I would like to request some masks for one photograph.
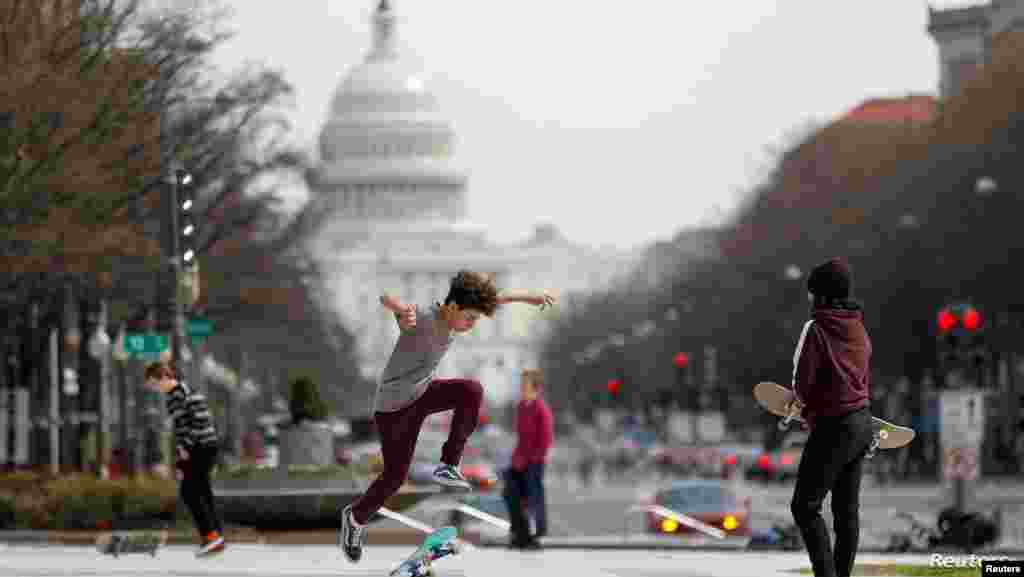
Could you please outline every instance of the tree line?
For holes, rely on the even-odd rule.
[[[344,387],[357,377],[351,361],[352,336],[328,318],[317,288],[319,273],[301,253],[302,226],[280,209],[282,182],[301,177],[311,164],[305,154],[287,143],[288,122],[281,112],[294,91],[281,72],[255,64],[219,79],[210,58],[231,37],[230,20],[220,4],[211,1],[204,10],[150,8],[139,0],[4,2],[0,8],[0,102],[0,303],[5,370],[0,371],[0,382],[8,391],[26,389],[41,415],[50,404],[49,332],[59,330],[60,365],[80,372],[82,389],[76,400],[60,397],[61,410],[96,411],[100,370],[84,345],[95,330],[104,325],[112,338],[124,323],[156,309],[159,317],[171,290],[164,247],[169,231],[165,216],[171,166],[180,166],[190,173],[197,191],[201,298],[192,312],[210,318],[217,329],[205,347],[237,369],[247,348],[248,374],[259,380],[274,371],[286,379],[300,373],[338,384],[327,400],[341,406]],[[44,455],[48,440],[42,430],[33,432],[33,455]]]
[[[705,256],[664,272],[655,294],[634,293],[628,287],[593,297],[577,315],[564,316],[544,346],[542,359],[552,381],[567,385],[549,388],[554,404],[587,415],[596,405],[647,407],[666,399],[683,399],[686,376],[671,362],[676,351],[690,352],[693,383],[703,383],[703,347],[712,345],[717,352],[720,403],[737,423],[760,418],[749,397],[752,384],[767,379],[787,384],[791,378],[793,347],[809,311],[805,276],[812,266],[836,255],[849,259],[855,272],[855,296],[865,304],[866,324],[874,342],[874,379],[886,383],[904,376],[917,383],[935,371],[935,317],[940,306],[956,299],[972,300],[991,319],[1013,319],[1023,303],[1012,281],[1023,245],[1018,222],[1023,206],[1018,156],[1024,136],[1020,92],[1024,85],[1022,35],[1010,32],[994,39],[990,59],[977,77],[940,106],[930,122],[859,122],[844,117],[810,132],[782,149],[771,170],[750,192],[725,226],[702,232],[714,246]],[[647,336],[626,338],[623,346],[612,346],[585,362],[579,351],[652,319],[659,328]],[[612,375],[625,376],[621,396],[612,399],[603,386]],[[996,347],[1012,347],[1012,339],[992,334]]]

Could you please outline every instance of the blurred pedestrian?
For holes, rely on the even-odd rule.
[[[808,277],[808,287],[813,305],[810,319],[804,326],[795,351],[793,389],[810,432],[802,455],[791,505],[792,514],[804,540],[815,577],[850,577],[859,540],[859,500],[865,457],[874,435],[870,408],[870,363],[872,344],[863,322],[863,311],[859,304],[851,300],[852,276],[849,266],[841,259],[833,259],[814,268]],[[821,514],[823,502],[830,491],[836,547],[831,548],[829,533]]]
[[[543,373],[539,370],[528,369],[521,372],[521,398],[518,404],[516,419],[517,444],[512,456],[510,469],[506,476],[504,495],[510,518],[510,548],[540,548],[539,539],[547,534],[547,511],[544,487],[544,474],[549,452],[554,440],[554,420],[551,410],[541,395],[543,390]],[[526,512],[532,513],[537,531],[531,535]]]
[[[173,366],[166,362],[156,362],[147,366],[144,375],[147,388],[166,394],[168,412],[172,418],[176,440],[177,470],[181,496],[192,516],[200,539],[200,547],[195,556],[202,557],[221,552],[225,549],[222,522],[217,512],[211,486],[211,473],[217,461],[219,443],[208,403],[203,395],[178,378]]]

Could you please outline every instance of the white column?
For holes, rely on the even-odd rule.
[[[55,475],[59,473],[60,461],[60,372],[58,351],[59,343],[59,331],[55,328],[50,331],[48,348],[50,355],[49,361],[50,385],[49,420],[49,447],[51,471]]]
[[[29,462],[29,437],[31,425],[30,410],[30,392],[28,388],[24,387],[18,387],[15,391],[15,450],[14,461],[16,465],[27,465]]]

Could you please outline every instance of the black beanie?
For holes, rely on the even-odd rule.
[[[832,299],[846,299],[850,297],[852,282],[850,267],[842,259],[834,258],[814,268],[809,275],[807,284],[809,292],[814,296]]]

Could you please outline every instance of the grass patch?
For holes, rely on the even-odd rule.
[[[904,564],[856,564],[853,570],[853,577],[863,576],[906,577],[978,577],[981,572],[981,567],[933,567],[926,565]],[[812,568],[805,568],[794,572],[803,575],[813,575]]]

